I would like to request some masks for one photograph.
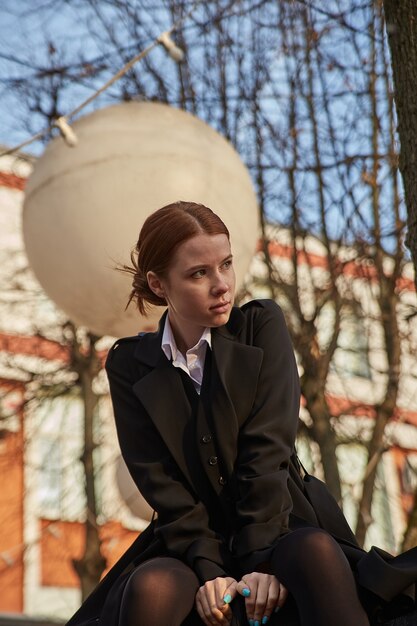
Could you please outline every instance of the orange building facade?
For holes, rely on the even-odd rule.
[[[23,519],[24,487],[23,462],[24,452],[24,440],[22,424],[22,415],[19,411],[19,427],[16,433],[6,430],[2,430],[0,436],[0,473],[2,484],[0,491],[0,516],[1,522],[0,545],[0,552],[2,556],[0,564],[0,586],[1,590],[0,611],[8,612],[23,612],[23,558],[24,538]]]

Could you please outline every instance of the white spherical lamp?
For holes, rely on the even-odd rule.
[[[140,317],[134,306],[124,310],[131,287],[130,278],[114,269],[115,265],[129,262],[129,256],[145,218],[156,209],[177,200],[202,202],[219,214],[230,230],[235,258],[238,283],[242,280],[255,249],[257,236],[257,202],[248,172],[232,145],[203,121],[181,110],[163,104],[131,102],[105,108],[80,119],[72,126],[79,140],[77,146],[70,149],[59,136],[52,141],[36,164],[26,188],[23,218],[24,239],[29,261],[38,279],[48,295],[73,320],[100,335],[125,336],[153,327],[164,309],[156,307],[149,318]]]

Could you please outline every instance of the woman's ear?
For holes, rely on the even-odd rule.
[[[154,294],[160,298],[164,298],[165,296],[163,285],[161,280],[154,271],[148,271],[146,275],[148,285],[151,290]]]

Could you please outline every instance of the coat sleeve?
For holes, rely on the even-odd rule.
[[[210,529],[207,512],[204,506],[186,485],[183,475],[175,462],[156,428],[132,390],[132,384],[137,381],[129,374],[129,354],[121,342],[117,350],[109,353],[106,364],[118,438],[123,458],[140,492],[158,515],[155,527],[155,534],[162,542],[169,554],[179,558],[188,564],[196,573],[202,583],[213,578],[226,575],[224,569],[225,547],[220,536]]]
[[[252,317],[248,326],[251,330],[250,344],[262,348],[263,355],[255,398],[252,409],[240,429],[237,460],[235,467],[237,486],[237,529],[233,543],[233,550],[244,573],[255,570],[279,536],[288,532],[288,518],[293,505],[288,488],[289,461],[294,448],[298,424],[300,396],[299,377],[291,342],[282,311],[275,302],[266,300],[252,302],[246,314]]]

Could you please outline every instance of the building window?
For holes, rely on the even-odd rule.
[[[76,395],[69,394],[50,399],[46,399],[37,407],[34,424],[35,428],[30,441],[32,452],[31,457],[36,468],[36,489],[39,511],[39,515],[47,519],[80,520],[85,514],[85,499],[84,486],[85,482],[82,465],[80,459],[83,449],[83,408],[80,400]]]
[[[338,344],[334,356],[331,368],[341,376],[355,376],[370,379],[371,375],[369,360],[369,356],[368,333],[364,319],[360,311],[350,306],[343,314],[342,319],[341,327],[338,338]]]
[[[59,516],[60,512],[62,485],[61,477],[62,473],[61,468],[61,447],[59,439],[55,438],[41,438],[39,442],[40,465],[39,470],[38,497],[41,511],[48,511],[49,515],[54,516]]]

